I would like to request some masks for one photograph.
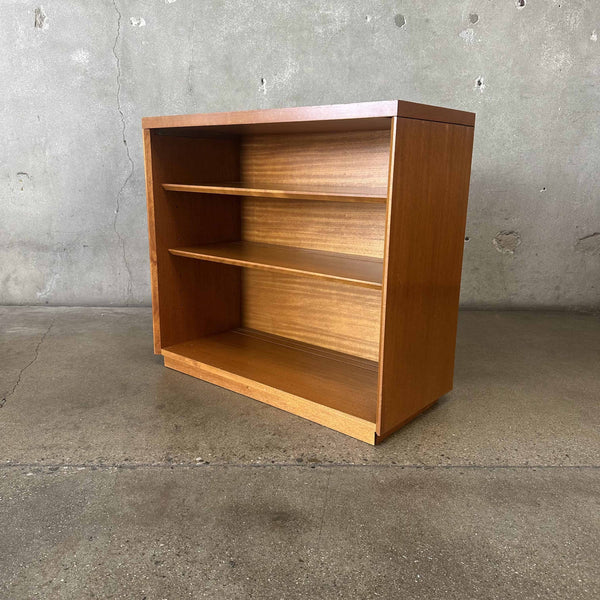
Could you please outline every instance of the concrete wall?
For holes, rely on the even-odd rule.
[[[461,303],[470,307],[564,307],[595,308],[600,307],[600,2],[593,0],[413,0],[409,1],[201,0],[45,0],[42,5],[26,0],[1,0],[0,15],[0,303],[35,304],[149,304],[150,295],[140,118],[150,115],[337,103],[397,98],[476,111],[477,121]]]

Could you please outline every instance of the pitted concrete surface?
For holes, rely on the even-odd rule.
[[[600,318],[583,314],[511,312],[461,312],[454,389],[431,410],[375,448],[260,403],[164,368],[161,359],[152,355],[151,316],[149,309],[29,308],[0,307],[0,512],[0,598],[157,598],[410,598],[491,599],[524,598],[593,599],[600,594],[599,560],[600,514]]]
[[[462,287],[463,307],[597,309],[600,274],[600,131],[598,120],[600,56],[600,2],[577,0],[412,0],[301,0],[105,0],[101,2],[2,0],[0,16],[0,76],[3,104],[0,116],[0,304],[103,305],[150,304],[150,290],[141,125],[142,116],[269,108],[395,99],[452,107],[477,113]]]

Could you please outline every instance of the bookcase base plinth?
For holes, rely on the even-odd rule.
[[[375,445],[375,424],[295,395],[202,363],[175,355],[163,350],[164,360],[164,366],[230,390],[314,422],[372,445]]]

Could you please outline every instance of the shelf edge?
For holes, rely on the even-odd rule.
[[[360,203],[383,204],[387,203],[387,194],[362,194],[309,191],[302,191],[270,189],[259,187],[237,187],[230,185],[195,185],[162,183],[163,190],[191,193],[271,198],[339,202],[351,202]]]
[[[382,283],[360,279],[345,277],[327,273],[277,265],[249,261],[221,256],[204,254],[200,252],[196,252],[183,248],[169,248],[168,251],[171,255],[179,256],[195,260],[201,260],[234,266],[259,270],[281,272],[327,280],[370,289],[382,290]]]

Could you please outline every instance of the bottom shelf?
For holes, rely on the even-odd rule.
[[[375,442],[375,427],[377,404],[378,363],[364,359],[253,330],[237,329],[220,334],[212,335],[164,348],[162,352],[167,366],[246,395],[371,443]]]

